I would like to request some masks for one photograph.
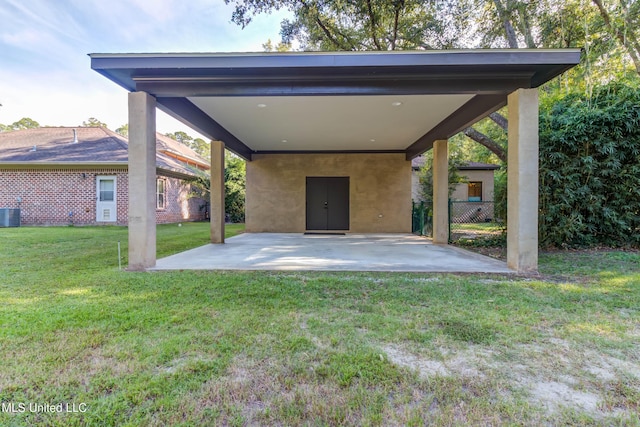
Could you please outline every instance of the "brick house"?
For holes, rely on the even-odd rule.
[[[43,127],[40,128],[0,133],[0,208],[20,208],[22,225],[93,225],[100,224],[126,225],[128,221],[128,139],[105,128],[87,127]],[[156,206],[155,215],[157,224],[205,219],[204,200],[189,197],[191,187],[187,180],[195,175],[197,170],[209,170],[209,163],[188,147],[161,134],[156,135]]]

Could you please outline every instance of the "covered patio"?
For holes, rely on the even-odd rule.
[[[156,266],[155,229],[155,112],[156,106],[211,139],[211,243],[224,243],[224,147],[247,160],[247,230],[251,232],[302,233],[306,231],[343,232],[349,234],[408,233],[410,229],[411,159],[434,148],[434,208],[433,243],[446,245],[448,238],[448,138],[507,104],[509,108],[507,266],[520,273],[537,271],[538,234],[538,87],[580,62],[579,49],[557,50],[482,50],[460,51],[202,54],[90,54],[92,68],[131,92],[129,96],[129,269],[147,269]]]

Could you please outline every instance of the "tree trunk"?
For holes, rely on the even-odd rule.
[[[510,48],[519,48],[518,44],[516,34],[512,24],[500,0],[494,0],[495,5],[500,19],[503,23],[508,43]]]
[[[489,114],[489,118],[493,121],[504,130],[507,131],[508,129],[508,122],[507,118],[506,118],[497,112],[496,112]]]
[[[377,50],[383,50],[378,40],[376,30],[377,32],[376,18],[371,1],[372,0],[367,0],[367,7],[369,16],[371,31],[371,36],[375,46]]]
[[[537,48],[536,44],[533,37],[531,30],[531,26],[530,26],[528,17],[526,14],[526,6],[522,4],[517,9],[520,16],[520,27],[521,31],[525,38],[525,43],[527,48],[532,49]]]
[[[507,156],[506,151],[493,140],[482,133],[470,127],[464,130],[463,133],[472,140],[477,142],[484,146],[497,156],[502,162],[507,163]]]

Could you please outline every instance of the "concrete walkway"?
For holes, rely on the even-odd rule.
[[[227,239],[224,245],[210,244],[158,260],[155,268],[150,270],[273,270],[372,271],[419,272],[466,272],[489,273],[514,273],[504,262],[447,245],[433,245],[430,239],[408,234],[348,234],[343,236],[335,235],[307,235],[290,233],[246,233]]]

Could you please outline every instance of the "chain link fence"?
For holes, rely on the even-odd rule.
[[[432,237],[432,224],[433,222],[432,217],[433,203],[430,201],[422,201],[418,203],[412,201],[412,232],[419,235]]]
[[[504,221],[500,220],[495,217],[495,207],[494,202],[449,201],[449,240],[452,242],[462,239],[466,239],[473,240],[481,237],[484,238],[498,236],[504,232]]]

